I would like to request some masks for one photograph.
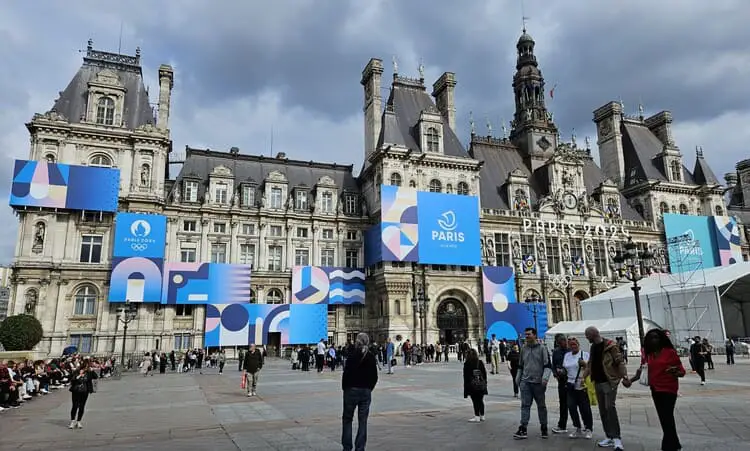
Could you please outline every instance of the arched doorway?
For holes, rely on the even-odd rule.
[[[581,301],[589,298],[590,297],[588,293],[582,290],[577,290],[573,296],[574,300],[574,307],[573,305],[575,315],[573,319],[578,320],[582,319],[582,314]]]
[[[437,309],[437,326],[439,330],[440,338],[441,343],[451,345],[458,343],[467,339],[468,331],[468,315],[465,306],[459,301],[455,299],[448,299],[440,303]]]

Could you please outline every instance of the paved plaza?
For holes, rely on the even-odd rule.
[[[339,450],[341,405],[340,372],[306,373],[290,370],[286,362],[270,359],[262,372],[256,398],[246,398],[240,388],[240,375],[235,362],[230,362],[221,377],[213,368],[187,375],[167,374],[144,378],[135,374],[125,375],[120,381],[106,380],[99,384],[99,391],[89,398],[82,430],[67,430],[71,394],[62,390],[31,402],[27,406],[0,414],[0,449],[41,450],[144,450]],[[429,364],[411,368],[397,367],[394,376],[382,373],[373,397],[369,425],[368,450],[524,450],[529,449],[596,450],[595,441],[571,440],[563,436],[553,436],[544,442],[540,437],[534,408],[527,441],[514,441],[511,436],[518,424],[520,402],[513,398],[510,376],[491,376],[487,401],[487,423],[469,424],[466,420],[472,415],[471,402],[462,398],[460,364],[454,361],[448,364]],[[683,381],[678,406],[678,429],[684,449],[750,450],[750,363],[744,359],[732,368],[719,363],[716,370],[708,372],[708,385],[701,387],[696,375],[688,375]],[[659,450],[661,434],[656,413],[646,388],[636,384],[630,390],[622,389],[618,404],[626,450]],[[555,388],[547,391],[551,427],[557,417]],[[595,438],[600,438],[601,428],[595,408]]]

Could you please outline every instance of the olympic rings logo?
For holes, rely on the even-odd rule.
[[[131,249],[137,252],[141,252],[145,251],[148,247],[148,245],[147,244],[131,243],[130,248],[131,246]]]

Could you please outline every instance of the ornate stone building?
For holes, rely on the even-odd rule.
[[[454,73],[443,73],[428,93],[421,67],[417,78],[403,77],[394,65],[388,98],[381,97],[384,68],[380,59],[371,59],[362,72],[364,95],[364,161],[358,176],[351,166],[243,154],[235,147],[226,152],[187,148],[184,163],[176,178],[170,181],[166,168],[171,145],[168,124],[172,69],[161,66],[158,113],[155,119],[143,84],[138,52],[134,57],[95,51],[90,44],[83,65],[50,112],[35,116],[28,126],[31,136],[30,159],[121,168],[120,210],[157,212],[168,216],[166,259],[253,264],[253,302],[281,303],[290,301],[291,269],[294,265],[363,266],[363,232],[378,221],[381,183],[423,190],[480,197],[483,264],[515,267],[518,298],[546,302],[551,323],[580,317],[579,301],[612,287],[611,257],[627,237],[658,252],[660,269],[666,265],[660,213],[709,214],[725,212],[721,187],[700,153],[694,171],[687,170],[670,134],[671,115],[666,111],[649,118],[624,116],[622,105],[610,102],[594,112],[604,171],[592,159],[589,139],[564,141],[545,102],[545,83],[535,55],[533,40],[525,31],[517,43],[518,58],[512,86],[516,106],[509,132],[504,125],[501,137],[473,133],[467,148],[456,135],[454,94],[457,82]],[[94,352],[111,352],[121,346],[115,309],[106,302],[113,227],[111,214],[19,209],[20,227],[12,281],[13,312],[29,311],[40,317],[48,334],[39,348],[55,353],[71,342]],[[392,338],[451,342],[482,337],[483,321],[480,267],[383,262],[367,268],[367,306],[330,306],[329,337],[339,344],[363,329],[377,339]],[[136,338],[128,341],[128,350],[183,348],[202,345],[203,307],[147,305],[139,307],[138,319],[130,327]],[[419,298],[429,300],[422,312],[412,306]]]

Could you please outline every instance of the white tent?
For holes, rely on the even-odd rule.
[[[597,327],[603,337],[614,340],[617,337],[622,337],[627,341],[629,355],[633,353],[637,354],[640,351],[638,326],[636,317],[621,317],[623,318],[601,319],[578,321],[568,321],[560,322],[548,330],[545,335],[545,341],[551,343],[554,339],[555,334],[561,333],[569,337],[574,337],[578,339],[582,349],[588,350],[590,346],[585,336],[585,329],[591,326]],[[659,325],[644,317],[644,333],[654,328],[659,328]]]
[[[697,335],[708,338],[715,346],[721,346],[727,337],[743,337],[750,336],[750,263],[745,262],[732,265],[701,270],[690,274],[656,274],[639,281],[642,314],[671,331],[673,338],[682,343],[689,337]],[[632,284],[628,283],[602,293],[581,302],[582,316],[586,321],[635,316],[635,305]]]

